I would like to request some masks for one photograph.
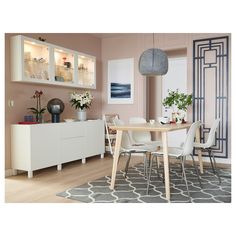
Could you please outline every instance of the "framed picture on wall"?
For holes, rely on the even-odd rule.
[[[134,59],[132,58],[125,58],[127,59],[109,60],[108,63],[108,104],[132,104],[133,102],[134,80]]]

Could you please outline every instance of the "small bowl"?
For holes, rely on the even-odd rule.
[[[65,122],[74,122],[76,120],[72,119],[64,119]]]
[[[156,120],[152,119],[148,121],[150,122],[149,123],[152,125],[156,122],[154,121]]]
[[[168,117],[158,117],[159,124],[160,123],[168,124],[170,121]]]

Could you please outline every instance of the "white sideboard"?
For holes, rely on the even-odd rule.
[[[103,158],[105,149],[104,138],[104,124],[102,120],[92,120],[88,121],[55,123],[49,123],[29,125],[19,125],[17,124],[11,125],[11,156],[13,172],[16,174],[18,170],[23,170],[28,172],[28,177],[33,178],[33,171],[35,170],[57,165],[57,169],[60,170],[63,163],[81,159],[84,164],[86,159],[86,158],[95,155],[99,155]]]

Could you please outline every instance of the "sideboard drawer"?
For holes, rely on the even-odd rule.
[[[77,160],[84,158],[85,140],[85,138],[83,137],[74,137],[76,138],[72,138],[62,139],[60,142],[60,161],[61,163],[65,163],[70,161]]]
[[[85,135],[85,126],[84,122],[72,122],[70,123],[66,123],[61,125],[60,130],[60,136],[62,139],[67,138],[84,137]]]

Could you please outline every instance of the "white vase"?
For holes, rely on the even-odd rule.
[[[182,113],[178,113],[176,116],[176,123],[182,123],[184,119],[185,116],[183,112]]]
[[[83,110],[79,109],[79,111],[77,113],[77,119],[80,121],[85,121],[87,119],[86,114],[86,110],[85,109]]]
[[[175,123],[177,122],[179,114],[178,112],[172,112],[172,122]]]

